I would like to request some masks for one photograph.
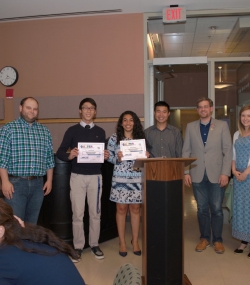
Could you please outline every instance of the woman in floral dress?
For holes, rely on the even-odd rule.
[[[234,143],[234,154],[232,164],[232,170],[234,177],[234,190],[233,211],[233,215],[232,236],[240,240],[241,240],[241,245],[234,251],[236,255],[237,254],[242,253],[247,246],[248,242],[250,242],[250,105],[242,107],[239,114],[238,129],[239,129],[234,135],[233,141]],[[250,258],[250,252],[247,257]]]
[[[123,155],[120,149],[120,141],[125,140],[145,139],[143,128],[137,115],[131,111],[125,111],[120,117],[117,124],[116,133],[111,136],[108,142],[108,148],[110,155],[108,161],[114,164],[114,168],[112,180],[112,185],[110,197],[110,201],[116,202],[116,217],[119,239],[119,254],[124,257],[127,255],[125,236],[126,216],[129,208],[132,231],[132,238],[131,242],[133,247],[134,254],[141,255],[141,251],[138,243],[138,239],[140,224],[140,206],[142,201],[141,190],[141,171],[137,171],[133,169],[134,160],[127,160],[123,161],[121,160]],[[146,156],[149,156],[148,152]]]

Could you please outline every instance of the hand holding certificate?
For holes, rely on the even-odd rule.
[[[78,147],[79,153],[77,158],[77,162],[80,163],[103,163],[104,161],[104,143],[78,143]]]
[[[134,160],[138,158],[147,158],[146,154],[146,150],[145,139],[139,139],[137,140],[128,140],[120,141],[120,150],[121,150],[123,155],[122,160],[122,161],[127,160]]]

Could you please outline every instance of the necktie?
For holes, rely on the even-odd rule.
[[[90,129],[90,125],[86,125],[85,127],[86,129]]]

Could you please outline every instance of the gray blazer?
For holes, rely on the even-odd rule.
[[[193,182],[198,183],[202,181],[204,174],[205,170],[206,170],[208,178],[211,183],[218,183],[220,175],[223,174],[229,176],[231,175],[232,151],[232,141],[230,132],[227,123],[224,121],[213,119],[212,118],[207,140],[206,146],[204,146],[200,132],[200,120],[195,121],[187,125],[184,142],[182,153],[182,157],[193,157],[198,159],[192,163],[184,173],[190,173]]]

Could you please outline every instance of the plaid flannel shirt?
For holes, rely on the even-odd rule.
[[[52,138],[48,128],[35,121],[32,125],[26,122],[23,118],[19,117],[18,119],[7,124],[0,129],[0,168],[7,169],[9,174],[17,176],[41,176],[45,175],[47,170],[55,167],[52,140]]]

